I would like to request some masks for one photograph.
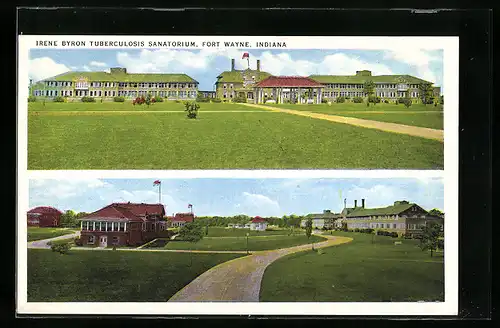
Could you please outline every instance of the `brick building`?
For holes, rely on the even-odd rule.
[[[64,213],[54,207],[46,206],[40,206],[32,209],[27,212],[27,222],[28,226],[43,227],[59,227],[60,223],[61,215]]]

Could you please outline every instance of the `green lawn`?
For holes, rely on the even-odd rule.
[[[330,168],[425,169],[443,169],[443,144],[438,141],[369,129],[287,114],[265,111],[240,113],[200,113],[198,119],[189,121],[183,113],[120,113],[102,112],[78,114],[54,110],[50,112],[30,112],[28,119],[28,169],[240,169],[326,169]],[[245,106],[233,104],[201,104],[202,110],[208,106],[213,109],[230,110]],[[51,106],[75,106],[80,104],[51,104]]]
[[[367,108],[365,104],[346,103],[342,104],[334,104],[330,105],[324,104],[317,105],[313,104],[307,105],[288,104],[269,105],[274,107],[292,109],[303,111],[308,111],[318,113],[359,118],[363,119],[386,122],[403,124],[407,125],[437,129],[443,129],[443,112],[440,106],[427,105],[417,104],[413,105],[408,109],[402,105],[388,104],[378,104]]]
[[[444,301],[444,266],[442,253],[430,258],[429,252],[422,252],[418,247],[418,242],[414,240],[402,240],[402,245],[394,245],[395,239],[383,236],[376,236],[375,243],[371,244],[371,236],[359,233],[347,233],[335,232],[334,234],[354,237],[353,242],[324,249],[324,253],[309,251],[292,254],[282,258],[271,264],[265,271],[261,287],[260,300],[278,302],[299,301],[330,302],[368,302],[391,301],[397,302],[418,301]]]
[[[380,103],[375,105],[371,104],[368,108],[365,103],[332,103],[331,105],[325,104],[265,104],[274,107],[316,112],[325,113],[331,112],[354,111],[399,111],[403,112],[420,111],[430,111],[443,112],[443,107],[440,105],[436,106],[432,105],[414,104],[408,108],[401,104],[396,104],[392,103],[390,104]]]
[[[167,249],[209,250],[224,251],[243,251],[247,250],[246,243],[246,237],[237,237],[235,238],[205,238],[195,244],[181,241],[171,241],[166,246]],[[324,240],[324,237],[312,236],[308,240],[305,234],[298,236],[279,236],[257,237],[248,237],[248,250],[253,251],[270,250],[295,246],[312,242],[319,242]]]
[[[209,232],[207,237],[233,237],[246,236],[247,232],[251,236],[259,236],[280,235],[287,235],[290,233],[290,229],[276,230],[257,231],[248,229],[242,229],[219,227],[209,227]],[[299,229],[294,230],[294,234],[299,234],[303,235],[305,233]]]
[[[27,242],[31,241],[40,240],[56,237],[64,235],[70,234],[76,231],[78,229],[58,228],[48,228],[32,227],[28,227],[27,230]]]
[[[48,250],[40,250],[28,249],[28,280],[27,285],[29,302],[44,302],[48,301],[63,302],[164,302],[199,275],[217,264],[239,257],[239,254],[192,254],[118,251],[81,251],[73,250],[67,255],[61,255]]]

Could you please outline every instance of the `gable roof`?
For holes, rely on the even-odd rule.
[[[112,220],[141,221],[147,220],[146,215],[164,215],[165,211],[163,205],[159,204],[148,204],[140,203],[142,204],[132,203],[113,203],[97,211],[91,213],[81,218],[81,220],[99,219]]]
[[[322,84],[314,80],[309,77],[297,76],[270,76],[256,84],[256,86],[261,87],[305,87],[303,88],[312,87],[323,87]]]
[[[378,208],[368,208],[358,207],[354,208],[351,212],[346,215],[346,217],[372,216],[385,215],[397,215],[409,209],[415,205],[421,207],[414,203],[396,203],[390,206]]]
[[[362,84],[367,81],[371,80],[375,83],[388,83],[395,84],[399,83],[401,79],[406,81],[406,82],[411,84],[430,83],[434,83],[409,75],[377,75],[373,76],[353,75],[310,75],[309,77],[320,83],[327,84],[345,83],[348,84]]]
[[[263,223],[267,222],[266,220],[258,216],[254,217],[251,221],[251,223]]]
[[[181,222],[193,222],[194,220],[194,214],[190,213],[176,213],[175,216],[168,218],[172,221]]]
[[[248,69],[243,70],[223,71],[217,78],[217,83],[244,83],[243,75],[248,74],[246,75],[251,75],[255,76],[255,81],[258,82],[272,75],[267,72]]]
[[[310,219],[308,218],[315,219],[331,219],[340,218],[342,214],[329,212],[325,212],[323,213],[314,213],[306,215],[306,219]]]
[[[198,82],[186,74],[170,73],[161,74],[159,73],[125,73],[121,72],[117,73],[110,73],[102,71],[83,72],[77,71],[70,71],[39,81],[37,83],[44,81],[72,81],[81,77],[87,78],[92,81],[117,82],[161,82],[168,83],[172,82],[187,83],[198,83]]]

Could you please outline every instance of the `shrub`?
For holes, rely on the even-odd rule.
[[[157,96],[153,98],[154,100],[154,102],[164,102],[164,99],[162,97],[158,96]]]
[[[380,103],[381,99],[380,97],[372,95],[371,94],[368,98],[368,102],[371,103],[375,104]]]
[[[361,97],[354,97],[353,100],[354,103],[363,103],[363,98]]]
[[[37,100],[38,99],[34,96],[29,96],[28,98],[28,102],[36,102]]]
[[[219,98],[213,98],[212,97],[211,102],[218,103],[222,102],[223,101]]]
[[[345,103],[346,98],[342,96],[340,96],[336,98],[336,102],[339,103]]]
[[[195,119],[197,117],[197,113],[200,107],[200,105],[194,101],[185,101],[184,104],[186,109],[185,110],[187,113],[187,117],[191,119]]]
[[[328,101],[328,98],[322,98],[321,101],[321,103],[328,103],[329,99]]]
[[[142,97],[138,97],[133,100],[132,103],[134,106],[137,105],[141,105],[145,103],[146,101],[145,97],[141,96]]]
[[[175,103],[181,103],[181,100],[177,99],[176,98]]]
[[[51,245],[51,249],[53,252],[57,252],[61,254],[67,254],[71,248],[71,244],[69,243],[54,243]]]
[[[81,98],[81,101],[84,102],[96,102],[95,98],[86,96],[85,96]]]
[[[56,102],[64,102],[66,101],[64,97],[60,96],[55,96],[57,97],[54,97],[53,101]]]
[[[359,228],[355,228],[354,231],[355,232],[360,232],[360,229]]]
[[[242,97],[238,96],[236,98],[235,96],[232,100],[232,102],[239,103],[246,103],[247,101],[246,97]]]
[[[196,102],[209,102],[210,100],[210,98],[206,97],[204,97],[200,94],[199,93],[196,99]]]
[[[75,237],[74,242],[75,245],[78,246],[83,246],[83,243],[80,237]]]
[[[444,250],[444,240],[442,239],[438,239],[438,241],[437,248],[441,250]]]
[[[121,96],[117,96],[113,98],[113,101],[116,102],[123,102],[125,101],[125,97]]]

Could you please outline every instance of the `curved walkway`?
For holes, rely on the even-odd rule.
[[[356,118],[344,116],[340,116],[303,111],[272,107],[263,105],[253,104],[242,104],[250,107],[266,109],[270,111],[286,113],[301,116],[325,120],[340,123],[348,124],[361,127],[381,130],[387,132],[398,133],[435,140],[442,142],[444,142],[444,131],[440,130],[421,127],[412,126],[400,124],[370,120]]]
[[[80,236],[80,231],[71,234],[63,235],[47,239],[39,240],[28,242],[28,248],[41,249],[50,249],[50,245],[48,243],[52,241],[62,240],[71,238],[75,238]]]
[[[307,244],[288,248],[266,251],[254,251],[251,255],[239,258],[223,263],[212,268],[202,274],[170,298],[168,302],[196,302],[219,301],[259,302],[260,287],[264,272],[267,266],[279,258],[294,253],[311,249],[311,245]],[[323,235],[327,240],[313,244],[315,248],[322,248],[336,245],[352,241],[352,238],[346,237]]]

